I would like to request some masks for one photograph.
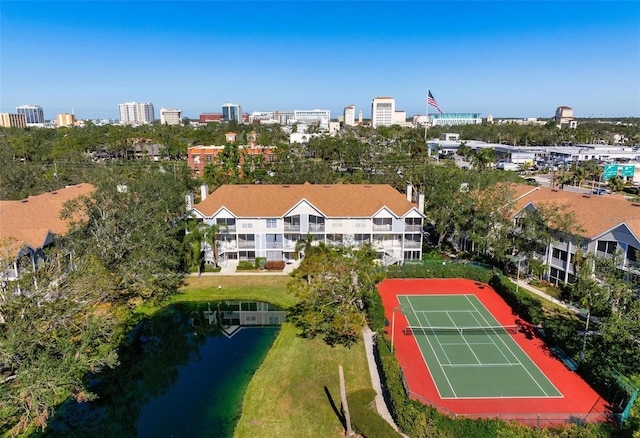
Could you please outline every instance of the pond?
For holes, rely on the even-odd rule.
[[[279,325],[285,318],[283,311],[265,303],[247,302],[222,302],[216,303],[182,304],[171,305],[134,327],[119,350],[121,364],[116,369],[88,377],[91,390],[98,395],[98,399],[87,403],[66,402],[58,410],[45,435],[71,437],[99,436],[104,437],[231,437],[236,423],[240,416],[243,397],[250,380],[263,361],[279,331]]]

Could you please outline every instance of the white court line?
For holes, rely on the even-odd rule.
[[[520,366],[524,369],[531,379],[542,392],[548,397],[549,395],[542,387],[539,382],[535,379],[527,368],[521,362],[518,357],[502,338],[503,337],[499,336],[498,337],[502,343],[506,348],[514,357],[518,362]],[[472,306],[473,306],[475,310],[479,312],[485,323],[489,323],[473,302],[467,297],[467,299]],[[500,349],[496,344],[496,346],[500,351]]]
[[[479,359],[475,353],[475,352],[471,347],[467,341],[465,336],[461,333],[460,335],[468,348],[472,353],[479,365],[481,363],[480,359]],[[446,314],[456,328],[458,328],[455,322],[449,313],[447,312]]]
[[[429,344],[430,347],[434,355],[434,357],[441,369],[441,371],[445,378],[454,396],[457,397],[456,393],[446,373],[445,372],[441,362],[440,362],[436,353],[427,335],[425,338]],[[428,369],[429,367],[425,357],[421,350],[416,338],[414,334],[414,339],[415,339],[424,361]],[[413,313],[417,316],[410,299],[408,301]],[[439,397],[440,395],[442,399],[442,397],[438,388],[437,382],[435,382],[436,389],[438,389]]]

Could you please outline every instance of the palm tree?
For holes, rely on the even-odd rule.
[[[325,242],[320,241],[318,243],[318,245],[313,245],[314,239],[312,234],[308,233],[305,238],[301,238],[296,242],[295,251],[299,253],[301,251],[303,252],[305,257],[324,252],[327,250]]]
[[[211,245],[213,253],[213,259],[214,267],[218,267],[218,249],[217,240],[220,233],[221,229],[227,229],[227,226],[224,224],[220,224],[216,223],[214,224],[208,224],[204,230],[204,240]]]
[[[191,266],[195,264],[197,267],[199,277],[201,272],[203,254],[202,247],[202,243],[204,236],[204,229],[207,225],[201,222],[193,220],[189,222],[187,225],[186,235],[184,241],[187,248],[187,257]]]

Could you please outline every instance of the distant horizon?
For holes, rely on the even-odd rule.
[[[397,110],[406,111],[407,117],[426,114],[426,98],[429,89],[444,113],[480,113],[482,118],[552,118],[558,106],[571,106],[576,118],[623,118],[640,116],[640,1],[457,1],[453,2],[389,1],[202,1],[3,1],[0,17],[0,112],[14,112],[17,105],[40,104],[49,120],[61,113],[73,113],[81,119],[118,119],[118,103],[134,101],[153,103],[157,115],[161,107],[181,109],[186,117],[196,120],[201,113],[220,112],[223,102],[241,104],[244,112],[306,109],[329,109],[333,119],[342,115],[343,107],[353,104],[369,120],[372,98],[385,95],[395,98]]]

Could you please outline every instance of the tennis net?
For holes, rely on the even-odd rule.
[[[518,333],[518,325],[506,325],[504,326],[480,326],[458,327],[453,326],[449,327],[421,326],[406,326],[403,330],[404,335],[418,334],[457,334],[461,335],[468,334],[499,334],[503,333],[516,334]]]

